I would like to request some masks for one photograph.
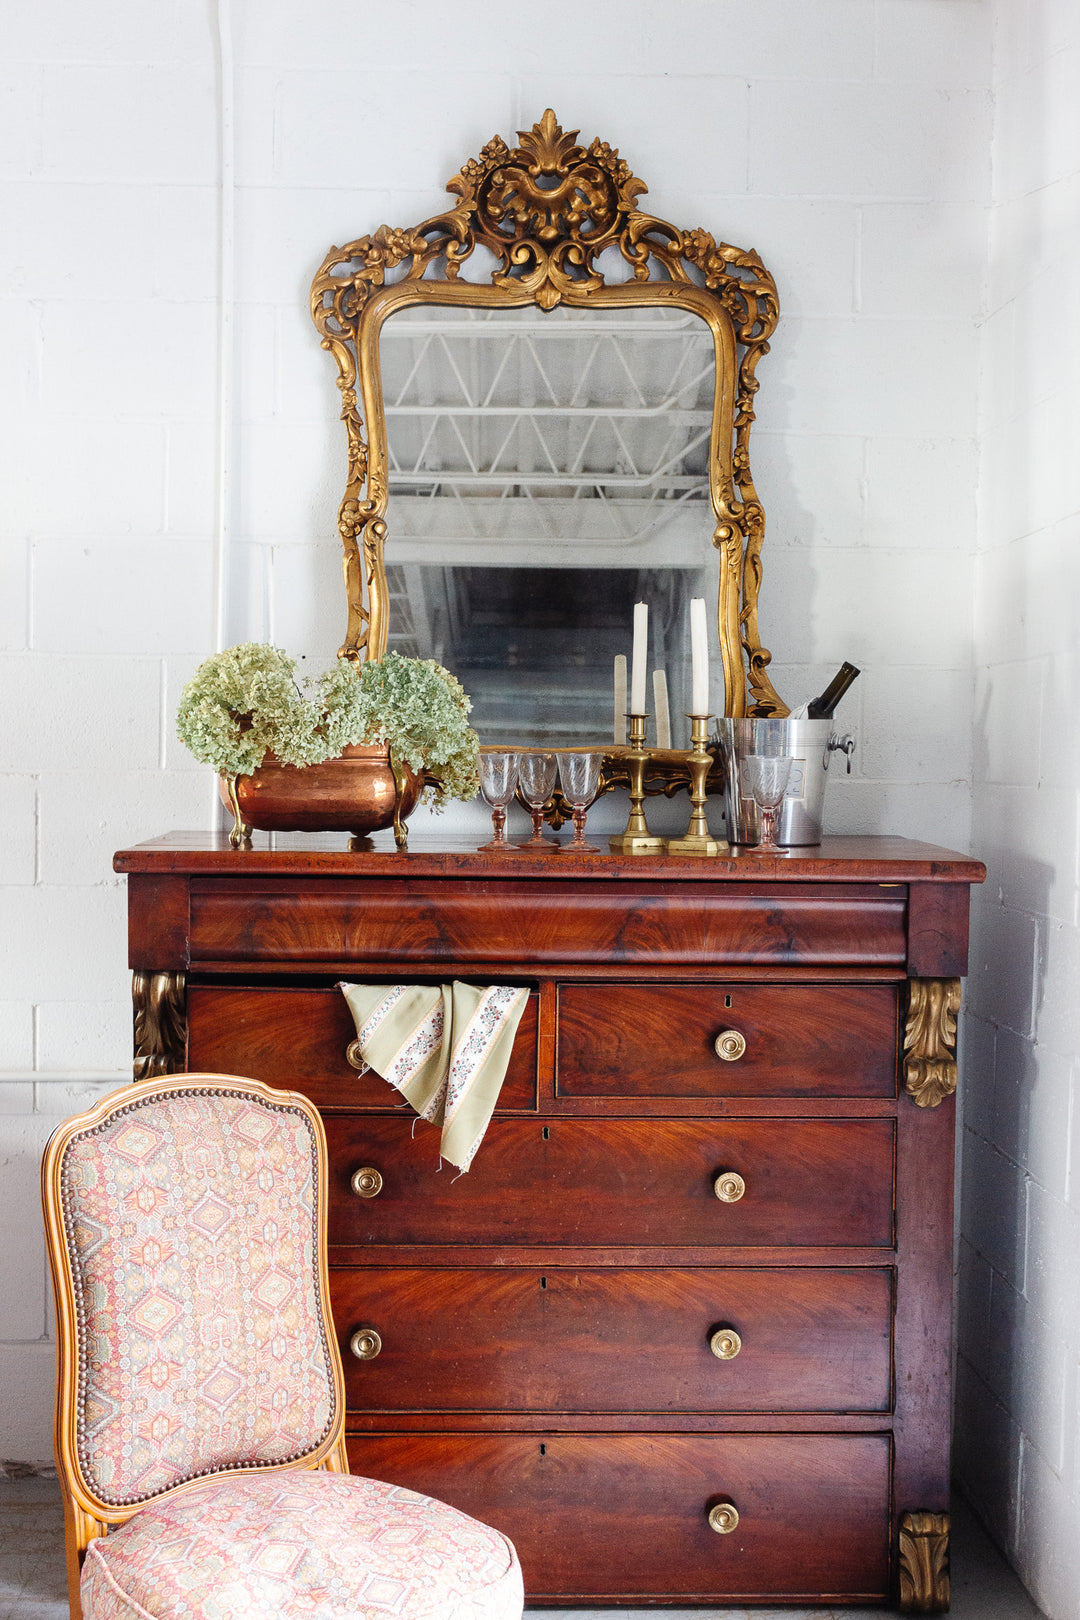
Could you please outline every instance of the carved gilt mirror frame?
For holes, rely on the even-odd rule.
[[[328,252],[313,281],[310,308],[323,345],[335,358],[348,444],[348,480],[338,514],[348,608],[347,637],[338,655],[353,660],[381,656],[386,647],[388,597],[384,557],[389,492],[386,420],[382,395],[379,344],[381,326],[394,311],[421,304],[503,308],[571,306],[596,310],[670,306],[699,315],[713,334],[716,384],[707,474],[719,557],[718,628],[729,716],[788,714],[767,674],[771,656],[760,644],[757,609],[766,519],[751,477],[749,449],[758,362],[779,317],[775,283],[756,253],[718,242],[703,229],[684,230],[638,209],[637,200],[647,189],[613,147],[597,138],[586,148],[548,112],[511,148],[497,135],[446,186],[457,205],[411,228],[386,227]],[[633,272],[629,280],[608,284],[597,260],[613,247]],[[468,281],[462,271],[478,246],[496,259],[489,281]]]

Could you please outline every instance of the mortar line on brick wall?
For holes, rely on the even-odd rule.
[[[862,312],[863,300],[862,287],[864,205],[858,205],[855,210],[853,238],[852,293],[852,312],[857,315]]]
[[[265,581],[265,600],[268,630],[268,638],[276,644],[278,635],[276,619],[276,567],[277,547],[275,543],[265,547],[264,571]]]
[[[45,299],[30,299],[30,307],[33,313],[36,332],[35,357],[35,384],[36,400],[39,405],[43,403],[44,393],[45,315]]]
[[[281,154],[282,93],[283,87],[281,81],[275,84],[272,100],[271,117],[270,170],[273,181],[280,183],[282,178],[280,170]]]
[[[56,1085],[112,1085],[118,1088],[130,1083],[131,1076],[128,1070],[121,1068],[110,1070],[73,1069],[66,1070],[44,1069],[37,1070],[23,1069],[11,1069],[0,1074],[0,1085],[15,1083],[31,1083],[35,1090],[34,1113],[51,1111],[42,1106],[38,1093],[44,1088]]]
[[[746,90],[745,101],[745,153],[742,190],[744,195],[748,196],[752,195],[751,174],[751,157],[754,150],[754,130],[752,89],[749,81],[744,81]]]
[[[1043,785],[1044,767],[1043,752],[1044,718],[1047,688],[1051,672],[1051,655],[1045,654],[1037,661],[1040,665],[1036,725],[1036,789],[1041,789]]]
[[[24,649],[29,650],[31,626],[31,586],[33,566],[32,539],[28,536],[23,540],[24,562],[22,596],[23,624],[23,637]],[[24,650],[12,648],[12,651]]]
[[[46,76],[45,64],[39,63],[36,67],[34,132],[30,149],[28,171],[31,178],[37,178],[41,176],[44,165],[45,94]]]
[[[870,72],[872,80],[878,80],[880,68],[882,0],[874,0],[874,5],[871,29]]]
[[[1075,1129],[1077,1110],[1077,1080],[1080,1067],[1075,1057],[1070,1065],[1068,1084],[1069,1089],[1066,1127],[1067,1131],[1064,1185],[1064,1202],[1067,1208],[1074,1208],[1073,1190],[1076,1142]]]
[[[1046,918],[1027,912],[1034,928],[1034,949],[1032,954],[1030,998],[1030,1025],[1026,1038],[1033,1043],[1037,1040],[1037,1034],[1040,979],[1046,964]]]
[[[172,469],[172,434],[168,425],[162,423],[162,475],[160,520],[162,534],[166,536],[169,532],[171,475]]]
[[[56,173],[41,175],[28,172],[24,174],[10,174],[4,177],[2,182],[5,189],[32,188],[36,190],[57,187],[64,187],[82,192],[105,188],[129,195],[141,191],[150,196],[162,192],[181,190],[199,191],[210,189],[206,180],[161,178],[150,180],[143,178],[126,179],[122,176],[109,174],[104,176]]]
[[[163,771],[167,768],[167,758],[168,695],[167,662],[163,657],[159,662],[159,749],[158,768]]]
[[[284,384],[283,341],[281,326],[284,306],[277,304],[272,307],[269,323],[271,338],[271,371],[272,419],[287,418]],[[307,418],[307,422],[313,422],[315,418]]]

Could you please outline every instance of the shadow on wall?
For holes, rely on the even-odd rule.
[[[1047,1187],[1064,1189],[1068,1136],[1069,1078],[1033,1036],[1046,991],[1046,956],[1036,918],[1049,914],[1055,866],[1020,853],[1036,790],[994,793],[989,787],[984,815],[976,814],[975,841],[988,870],[987,884],[973,894],[972,937],[962,1060],[961,1210],[958,1255],[959,1289],[954,1465],[960,1485],[1006,1552],[1016,1555],[1027,1467],[1037,1465],[1033,1445],[1053,1468],[1061,1468],[1066,1359],[1061,1326],[1051,1326],[1061,1309],[1060,1279],[1069,1275],[1070,1254],[1054,1254],[1053,1228],[1040,1220],[1039,1200]],[[989,681],[980,696],[975,735],[976,780],[993,782],[996,764],[988,731],[993,705]]]

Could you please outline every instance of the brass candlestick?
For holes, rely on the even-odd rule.
[[[609,845],[612,852],[624,854],[655,854],[664,851],[664,839],[650,833],[642,807],[644,796],[644,770],[650,756],[644,745],[646,715],[632,713],[629,717],[630,748],[622,757],[626,760],[628,767],[631,808],[625,832],[610,838]]]
[[[729,853],[731,847],[726,840],[717,840],[710,834],[705,813],[706,793],[706,780],[713,762],[707,750],[708,715],[690,715],[692,738],[692,747],[687,757],[690,780],[690,794],[692,810],[687,831],[682,837],[665,841],[668,855],[711,856]]]

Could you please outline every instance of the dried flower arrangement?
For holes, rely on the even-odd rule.
[[[299,767],[334,759],[349,745],[382,744],[414,770],[422,771],[435,808],[452,799],[470,800],[478,791],[477,756],[480,741],[466,720],[472,704],[457,679],[435,661],[406,658],[393,652],[357,667],[344,661],[315,680],[295,681],[296,661],[268,643],[243,643],[212,656],[201,665],[183,691],[177,718],[177,734],[196,759],[230,778],[255,772],[270,753],[281,763]]]

